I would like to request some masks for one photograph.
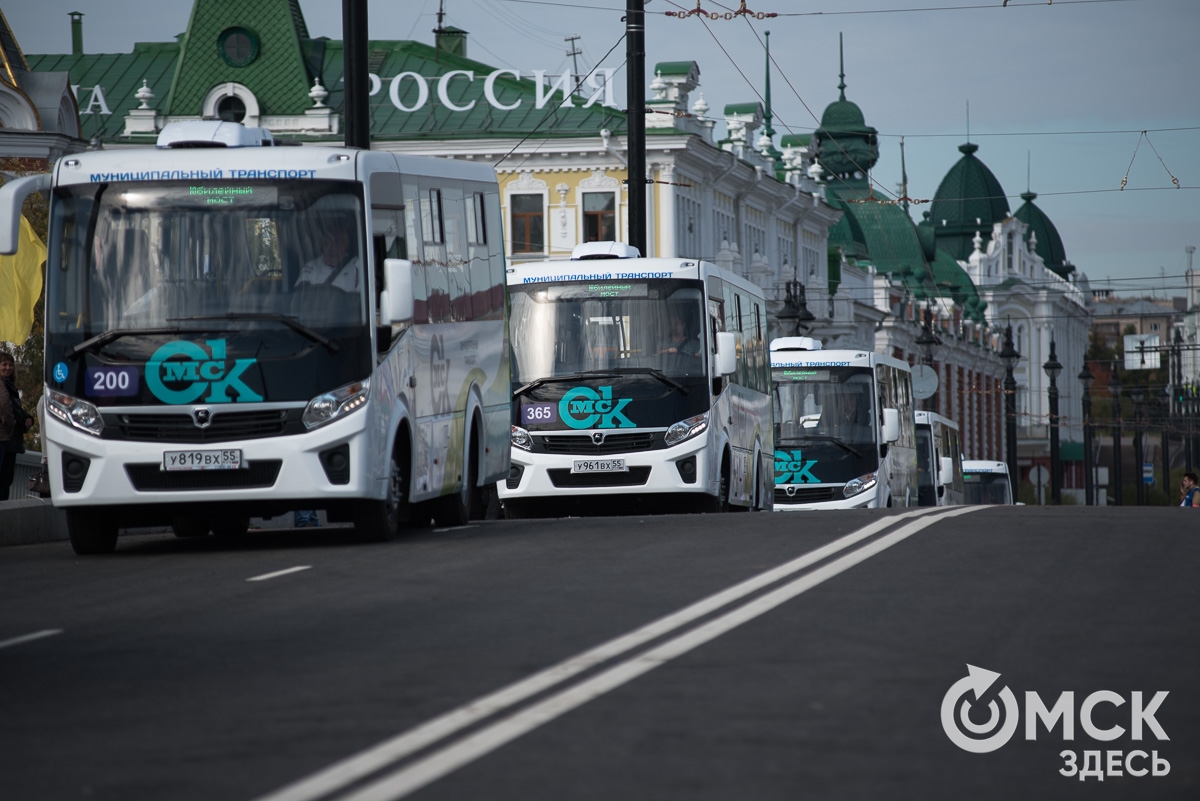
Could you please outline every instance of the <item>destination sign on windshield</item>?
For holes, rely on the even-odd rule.
[[[201,207],[224,208],[244,206],[260,207],[278,205],[278,192],[277,187],[247,184],[187,184],[189,185],[165,187],[155,192],[157,204],[179,207]],[[136,206],[134,192],[127,194],[127,201]]]
[[[815,370],[797,369],[794,368],[774,371],[776,379],[798,382],[814,381],[829,382],[831,376],[829,370]]]

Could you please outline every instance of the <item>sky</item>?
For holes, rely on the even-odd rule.
[[[771,101],[778,133],[812,133],[825,107],[838,99],[839,33],[844,41],[846,97],[862,109],[867,124],[879,130],[881,157],[871,176],[879,195],[899,195],[902,140],[910,199],[932,199],[944,175],[961,157],[958,147],[969,139],[1004,189],[1013,212],[1027,188],[1061,233],[1068,260],[1098,288],[1111,287],[1117,295],[1182,296],[1189,245],[1200,245],[1200,70],[1196,53],[1200,27],[1200,0],[1050,0],[887,0],[745,0],[749,11],[779,15],[764,19],[667,16],[695,10],[697,0],[649,0],[646,5],[647,82],[657,62],[696,60],[700,69],[700,89],[715,115],[728,104],[761,101],[766,73],[764,33],[771,32]],[[440,4],[445,10],[445,23],[467,30],[469,57],[498,68],[557,72],[617,67],[618,102],[624,107],[625,0],[368,0],[370,38],[432,42]],[[69,11],[83,11],[85,52],[129,53],[135,41],[168,41],[187,28],[190,0],[43,0],[15,3],[0,4],[25,54],[70,52]],[[299,0],[311,35],[341,39],[341,4],[333,0]],[[705,13],[736,12],[740,0],[699,0]],[[915,221],[930,207],[926,202],[909,207]],[[581,54],[571,58],[569,35]]]

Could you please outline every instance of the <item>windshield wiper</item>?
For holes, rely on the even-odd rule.
[[[271,321],[280,323],[309,340],[324,347],[331,353],[337,353],[341,348],[340,343],[329,339],[310,328],[298,322],[296,318],[278,313],[241,313],[231,312],[227,314],[166,318],[170,321],[197,321],[220,320]]]
[[[649,375],[685,395],[691,392],[688,388],[676,382],[655,368],[640,368],[614,369],[581,371],[566,375],[538,378],[513,391],[514,398],[545,384],[599,377],[621,377],[632,374]]]
[[[180,327],[159,327],[157,328],[129,329],[110,329],[88,339],[76,345],[67,348],[63,355],[68,359],[78,353],[96,350],[116,340],[127,336],[144,335],[176,334],[181,333]]]
[[[800,442],[806,440],[818,440],[831,442],[857,458],[861,458],[862,454],[856,449],[840,438],[832,435],[808,434],[803,434],[797,437],[779,438],[778,442]]]

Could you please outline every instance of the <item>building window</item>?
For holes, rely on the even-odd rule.
[[[242,122],[246,115],[246,105],[239,97],[230,95],[225,97],[218,102],[217,107],[217,115],[220,120],[228,122]]]
[[[257,56],[259,48],[258,37],[251,31],[241,27],[233,27],[225,30],[218,36],[218,51],[222,59],[231,66],[240,67],[250,64]]]
[[[511,196],[511,207],[512,251],[518,253],[545,252],[543,195],[537,194],[516,194]]]
[[[584,242],[603,241],[615,241],[615,196],[612,192],[594,193],[583,193],[583,202]]]

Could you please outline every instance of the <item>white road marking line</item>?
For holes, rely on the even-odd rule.
[[[461,530],[478,527],[478,524],[467,524],[465,525],[433,529],[432,533],[444,533],[444,532]]]
[[[756,618],[900,542],[939,520],[975,511],[981,507],[962,507],[943,514],[909,523],[902,528],[702,625],[528,707],[426,757],[345,797],[341,801],[394,801],[411,793],[570,711]]]
[[[59,634],[64,631],[60,629],[48,629],[20,636],[6,640],[0,642],[0,648],[8,647]]]
[[[924,508],[883,518],[815,550],[708,597],[624,635],[618,637],[442,715],[294,783],[254,801],[312,801],[342,788],[484,719],[568,680],[574,676],[673,631],[876,534],[900,521],[941,511],[936,508]]]
[[[312,566],[298,566],[246,579],[246,581],[263,581],[309,569]]]

